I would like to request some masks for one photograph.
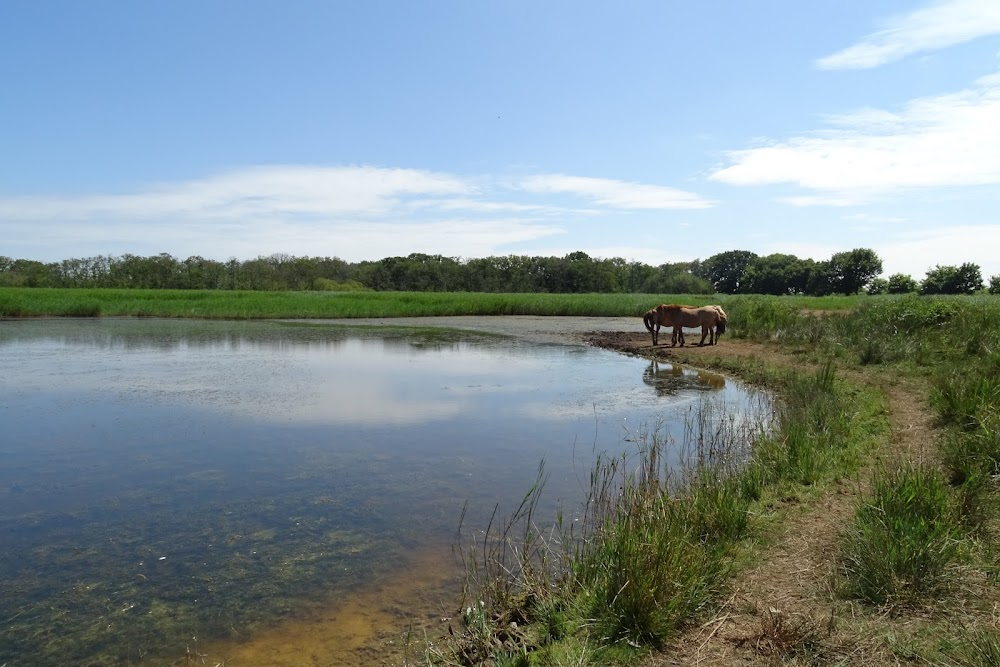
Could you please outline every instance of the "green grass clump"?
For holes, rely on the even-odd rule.
[[[980,628],[970,633],[962,633],[966,636],[962,640],[949,642],[949,646],[942,651],[946,660],[945,664],[957,667],[994,667],[1000,664],[1000,633],[995,629]]]
[[[701,612],[718,594],[729,568],[728,555],[747,530],[749,501],[741,495],[734,479],[725,479],[724,469],[703,460],[671,489],[670,471],[658,468],[658,462],[663,460],[662,443],[655,441],[640,453],[638,471],[629,473],[627,458],[602,461],[595,470],[591,487],[596,490],[588,502],[593,523],[575,558],[574,573],[585,615],[594,619],[599,635],[615,642],[661,646],[682,626]]]
[[[960,560],[961,515],[952,490],[935,470],[904,465],[893,470],[876,475],[870,495],[857,510],[852,527],[846,535],[842,547],[842,564],[845,577],[844,595],[875,605],[909,603],[928,599],[948,586],[950,569]]]
[[[755,339],[780,339],[800,325],[803,319],[799,313],[800,309],[808,306],[793,301],[775,297],[749,296],[734,299],[730,304],[723,304],[735,337]],[[736,323],[743,323],[743,326],[736,326]]]

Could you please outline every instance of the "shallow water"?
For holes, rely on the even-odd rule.
[[[466,525],[484,525],[495,505],[511,508],[530,486],[541,458],[549,475],[545,498],[572,511],[580,501],[594,451],[625,452],[638,432],[659,426],[679,438],[685,414],[707,399],[739,412],[749,403],[746,391],[722,377],[589,348],[533,344],[470,332],[365,329],[283,323],[102,319],[3,321],[0,330],[0,665],[103,664],[165,664],[187,652],[240,657],[239,664],[302,664],[304,654],[324,664],[385,664],[364,646],[379,637],[388,644],[419,610],[423,620],[443,614],[458,571],[447,553],[467,501]]]

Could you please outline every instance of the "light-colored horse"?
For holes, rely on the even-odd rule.
[[[657,345],[658,333],[660,325],[673,326],[672,346],[676,345],[678,338],[682,347],[686,344],[682,328],[701,328],[703,334],[699,345],[703,346],[707,337],[710,345],[715,345],[718,341],[718,336],[725,332],[728,318],[721,306],[715,305],[699,307],[690,307],[673,304],[662,304],[644,314],[644,323],[647,329],[652,333],[653,345]]]
[[[696,307],[676,304],[662,304],[644,313],[643,319],[645,327],[652,335],[652,342],[655,347],[658,343],[658,334],[661,326],[669,326],[673,327],[672,339],[672,346],[676,346],[678,340],[681,340],[683,346],[683,332],[680,326],[674,324],[672,314],[681,309],[692,309]]]

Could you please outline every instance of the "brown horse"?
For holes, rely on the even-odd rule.
[[[674,324],[672,314],[677,311],[683,309],[691,309],[695,307],[675,304],[662,304],[644,313],[643,319],[645,327],[652,335],[652,342],[655,347],[658,343],[658,334],[661,326],[673,326],[672,341],[672,346],[676,346],[678,339],[680,339],[683,346],[683,332],[680,325]]]
[[[716,345],[719,335],[725,332],[728,319],[723,309],[717,305],[698,307],[683,306],[675,304],[663,304],[651,310],[644,315],[644,323],[647,329],[652,333],[653,345],[657,345],[658,332],[661,325],[673,326],[672,347],[679,339],[682,347],[685,343],[683,332],[683,327],[702,329],[702,338],[699,344],[703,346],[707,337],[710,345]]]

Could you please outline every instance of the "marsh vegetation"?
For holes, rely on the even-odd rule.
[[[849,313],[819,316],[785,300],[751,297],[727,302],[735,337],[758,345],[746,357],[728,357],[716,349],[700,354],[700,362],[766,385],[777,392],[780,407],[774,427],[697,437],[697,456],[683,472],[658,470],[658,438],[646,439],[630,459],[598,460],[593,467],[586,522],[538,527],[526,509],[543,486],[536,482],[523,506],[485,532],[467,535],[470,579],[465,633],[445,650],[432,650],[432,660],[445,664],[548,665],[658,664],[657,651],[672,660],[703,659],[715,639],[724,642],[710,663],[736,648],[752,664],[878,664],[911,659],[939,665],[994,665],[1000,652],[994,610],[999,601],[997,567],[1000,384],[1000,302],[988,297],[928,298],[909,297],[860,300]],[[796,528],[821,535],[803,541],[822,551],[797,564],[783,551],[777,567],[829,573],[790,578],[780,571],[777,590],[753,583],[757,596],[734,606],[734,597],[747,595],[744,572],[767,577],[771,549],[784,549],[780,526],[794,518]],[[910,395],[929,417],[925,433],[900,433],[887,418],[898,408],[889,396]],[[769,600],[797,599],[792,615]],[[637,333],[629,350],[640,353],[648,343]],[[737,615],[752,621],[721,634]]]

